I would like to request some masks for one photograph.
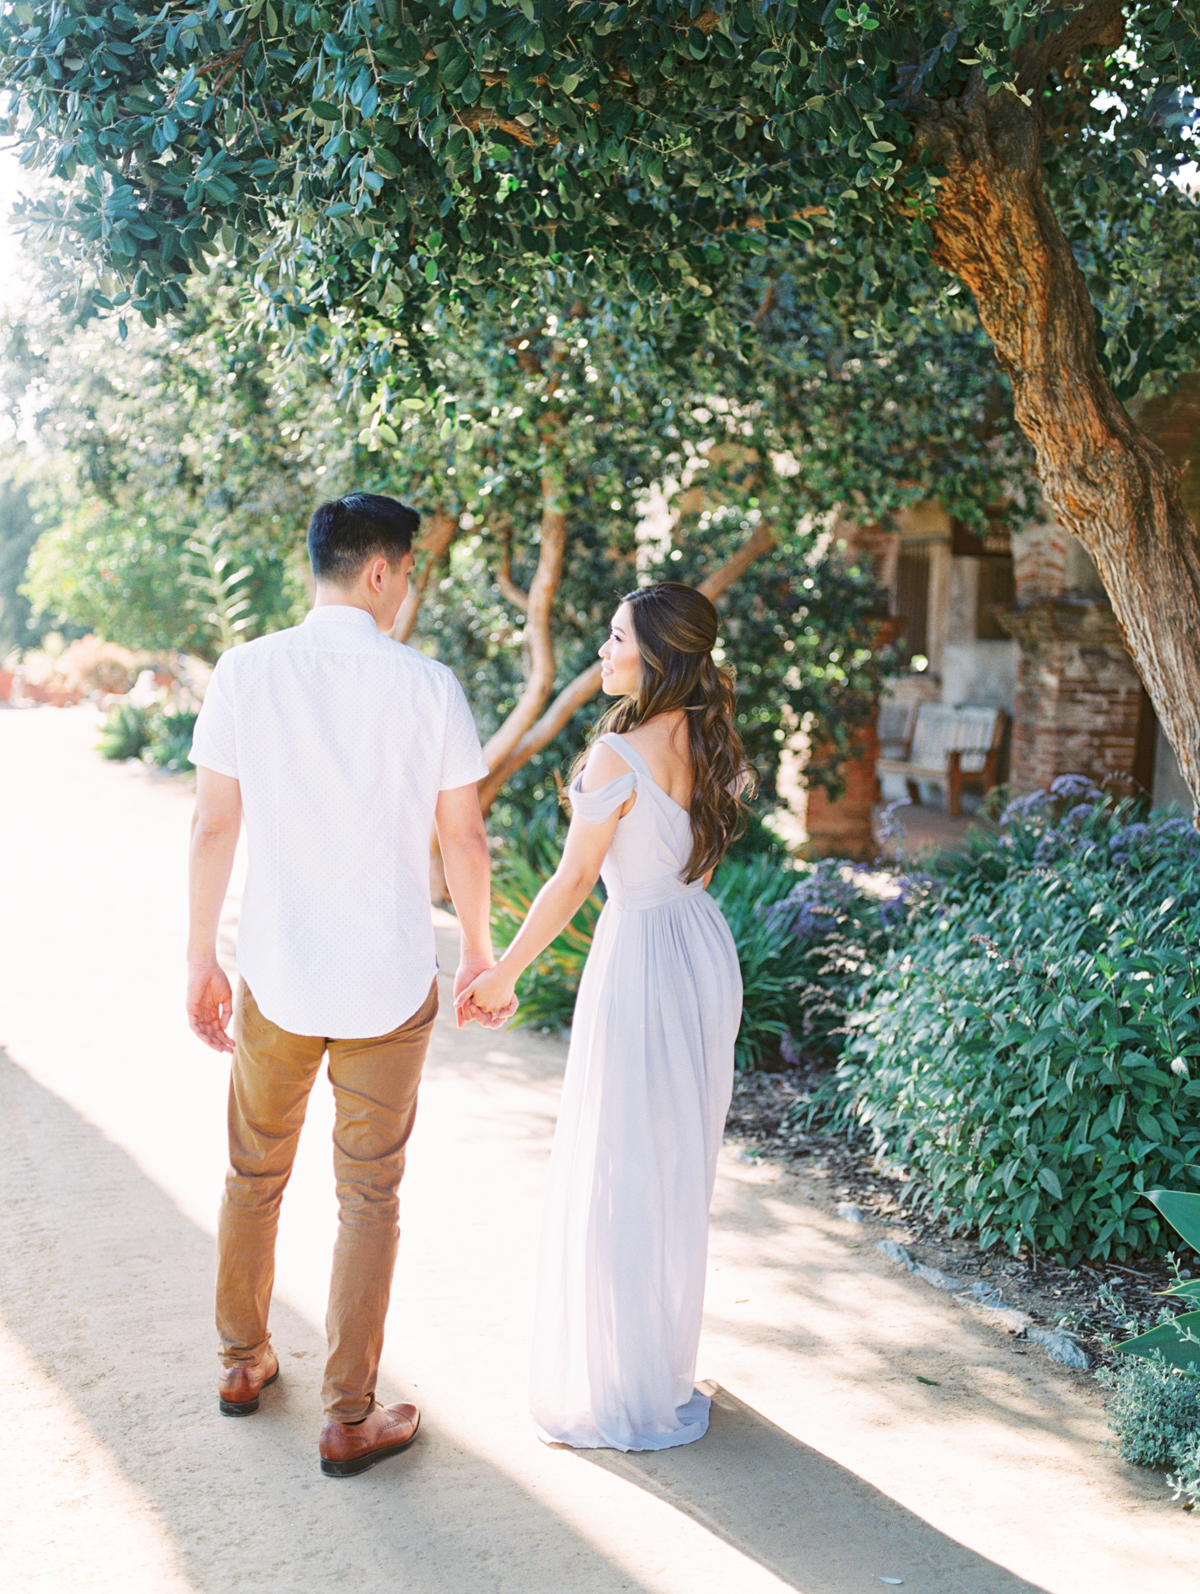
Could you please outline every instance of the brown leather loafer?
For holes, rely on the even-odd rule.
[[[420,1413],[414,1405],[405,1403],[387,1407],[375,1405],[363,1421],[355,1424],[327,1421],[320,1442],[321,1470],[325,1475],[337,1477],[354,1475],[407,1448],[416,1437],[420,1423]]]
[[[274,1352],[269,1350],[258,1366],[238,1365],[222,1370],[218,1385],[219,1405],[222,1414],[233,1416],[248,1415],[258,1411],[262,1389],[275,1382],[279,1375],[279,1364]]]

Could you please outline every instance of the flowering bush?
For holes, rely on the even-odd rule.
[[[953,1228],[977,1229],[980,1243],[1053,1252],[1073,1262],[1160,1252],[1169,1245],[1165,1226],[1144,1195],[1156,1186],[1196,1190],[1200,1139],[1200,991],[1196,949],[1200,942],[1200,837],[1176,819],[1137,821],[1129,805],[1107,808],[1095,787],[1071,777],[1008,808],[1001,837],[981,839],[913,913],[910,932],[867,978],[847,1020],[851,1038],[833,1080],[817,1100],[817,1114],[867,1136],[879,1152],[910,1171],[913,1200],[947,1216]]]
[[[780,1048],[784,1060],[794,1065],[803,1061],[832,1060],[841,1052],[847,1008],[856,998],[859,987],[889,950],[894,936],[906,924],[912,905],[923,893],[923,881],[872,876],[871,872],[835,859],[825,859],[803,869],[791,890],[781,900],[760,910],[765,936],[777,955],[787,955],[796,966],[796,978],[782,1018]]]

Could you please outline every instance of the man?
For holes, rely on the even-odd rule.
[[[329,1476],[356,1474],[410,1444],[420,1416],[413,1405],[379,1406],[375,1390],[398,1238],[398,1193],[424,1059],[438,1003],[429,889],[429,842],[434,823],[462,933],[455,995],[493,963],[489,923],[489,860],[476,783],[487,771],[462,689],[448,669],[387,637],[407,591],[418,514],[395,500],[358,492],[316,509],[308,529],[308,548],[316,584],[314,607],[302,624],[227,651],[215,669],[193,736],[198,788],[191,846],[187,1009],[191,1027],[211,1048],[233,1054],[229,1103],[230,1164],[219,1220],[216,1315],[220,1344],[219,1409],[229,1415],[250,1415],[280,1370],[267,1327],[280,1203],[293,1164],[309,1092],[325,1054],[337,1104],[334,1140],[339,1219],[328,1308],[321,1468]],[[216,960],[217,929],[243,815],[249,841],[249,870],[239,926],[237,999]]]

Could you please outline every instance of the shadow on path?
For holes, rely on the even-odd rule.
[[[713,1400],[709,1433],[698,1443],[663,1452],[580,1451],[575,1454],[668,1502],[802,1594],[859,1594],[867,1588],[882,1588],[881,1578],[899,1578],[911,1594],[1045,1594],[1042,1590],[945,1535],[821,1453],[802,1443],[720,1386],[709,1382],[699,1385]],[[882,1564],[878,1544],[886,1543],[886,1564]]]
[[[0,1249],[0,1317],[49,1379],[65,1394],[113,1461],[153,1507],[196,1594],[227,1594],[250,1579],[267,1594],[312,1594],[341,1587],[371,1594],[489,1594],[517,1588],[533,1594],[648,1594],[651,1587],[620,1564],[618,1537],[611,1557],[428,1415],[424,1436],[404,1460],[350,1481],[325,1480],[316,1468],[324,1337],[282,1301],[271,1310],[283,1374],[252,1421],[234,1422],[217,1412],[211,1302],[213,1243],[117,1144],[0,1052],[0,1116],[6,1144],[0,1163],[0,1200],[7,1217],[6,1243]],[[951,1539],[715,1385],[711,1433],[698,1445],[652,1455],[578,1451],[588,1462],[662,1500],[802,1594],[852,1594],[896,1575],[911,1594],[1039,1594],[1031,1585]]]
[[[0,1195],[8,1231],[0,1251],[0,1316],[49,1379],[63,1391],[121,1471],[151,1504],[177,1548],[185,1575],[198,1594],[224,1594],[252,1583],[266,1594],[308,1594],[341,1587],[362,1594],[473,1594],[513,1588],[638,1594],[646,1588],[520,1487],[432,1422],[406,1458],[352,1480],[325,1480],[316,1466],[324,1338],[281,1301],[272,1307],[272,1326],[282,1350],[283,1374],[254,1418],[236,1422],[217,1412],[212,1307],[213,1243],[118,1146],[0,1052],[0,1116],[6,1145],[0,1161]]]

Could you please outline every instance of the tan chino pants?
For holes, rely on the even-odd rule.
[[[369,1039],[347,1040],[292,1034],[263,1017],[244,981],[238,981],[233,1022],[234,1051],[228,1109],[230,1164],[219,1218],[216,1318],[224,1365],[258,1364],[269,1346],[268,1314],[274,1279],[274,1251],[282,1195],[291,1173],[311,1089],[325,1053],[335,1098],[334,1165],[339,1213],[327,1314],[328,1357],[322,1395],[328,1417],[344,1422],[359,1421],[372,1409],[398,1242],[398,1191],[416,1111],[419,1081],[438,1005],[436,979],[423,1006],[391,1034]]]

